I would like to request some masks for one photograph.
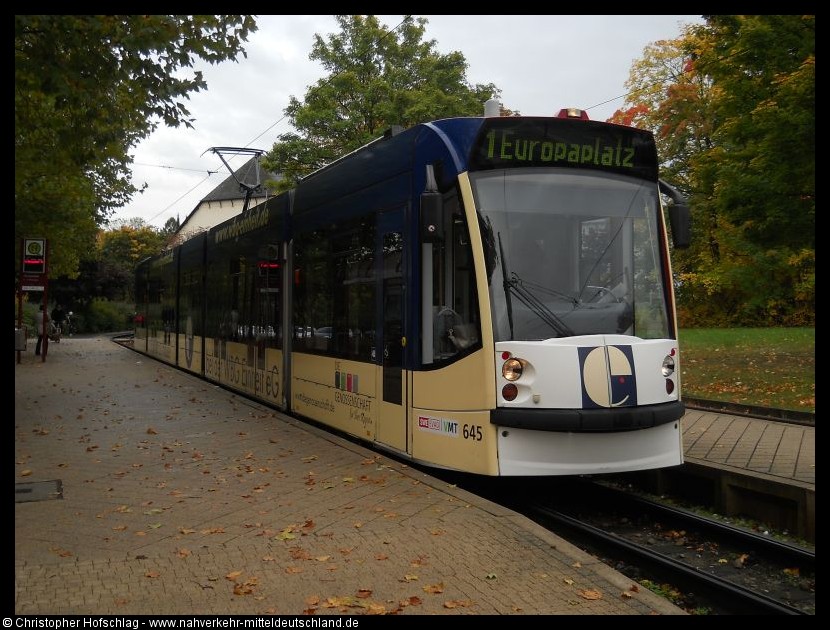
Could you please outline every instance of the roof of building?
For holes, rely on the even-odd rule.
[[[248,161],[235,171],[233,176],[229,176],[203,198],[197,206],[206,201],[219,201],[244,198],[245,190],[239,185],[238,181],[248,185],[255,185],[258,181],[261,185],[268,180],[278,181],[282,179],[281,175],[266,171],[255,157],[251,157]],[[252,198],[261,198],[266,196],[264,185],[260,190],[252,192]]]

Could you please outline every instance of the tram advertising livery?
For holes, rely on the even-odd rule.
[[[673,201],[667,205],[675,247],[688,245],[688,210],[680,193],[658,178],[654,139],[649,132],[590,120],[580,111],[564,110],[556,117],[493,117],[444,119],[386,135],[301,180],[293,190],[269,199],[158,257],[143,261],[138,270],[135,349],[280,409],[358,437],[417,462],[484,475],[577,475],[641,470],[682,464],[680,363],[663,194]]]

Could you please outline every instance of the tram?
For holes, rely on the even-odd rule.
[[[419,463],[488,476],[584,475],[660,468],[682,464],[680,366],[666,211],[675,248],[689,245],[689,211],[680,193],[659,178],[654,137],[647,131],[591,120],[577,110],[564,110],[554,117],[480,117],[445,119],[390,132],[299,181],[295,188],[270,199],[156,257],[141,261],[136,273],[137,317],[134,347],[141,352],[290,413],[327,426]]]

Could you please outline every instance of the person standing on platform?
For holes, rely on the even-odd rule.
[[[48,345],[48,331],[46,328],[50,321],[43,304],[41,304],[38,311],[35,316],[35,323],[38,336],[38,340],[36,344],[36,350],[35,355],[40,356],[42,347],[44,356],[46,356]]]

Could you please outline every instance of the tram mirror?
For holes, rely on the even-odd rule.
[[[420,201],[420,214],[421,234],[422,242],[426,243],[439,242],[443,239],[443,202],[442,195],[436,191],[426,191],[421,194]]]
[[[684,204],[672,204],[668,206],[668,211],[674,247],[679,249],[688,248],[691,242],[691,219],[689,206]]]

